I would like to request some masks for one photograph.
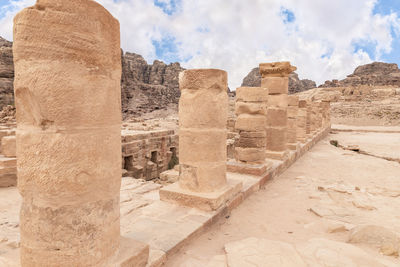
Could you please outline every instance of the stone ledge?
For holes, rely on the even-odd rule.
[[[179,184],[178,182],[163,188],[159,192],[160,196],[160,200],[172,203],[189,207],[197,208],[201,210],[207,211],[211,211],[216,210],[225,204],[241,191],[242,187],[242,183],[231,179],[227,178],[227,186],[221,191],[214,192],[210,193],[206,193],[194,192],[180,188]]]
[[[149,245],[140,242],[133,239],[121,236],[120,248],[115,265],[117,267],[145,267],[147,264],[149,256]]]
[[[237,160],[231,160],[227,162],[227,171],[230,172],[245,174],[253,175],[257,176],[261,176],[265,174],[270,170],[272,166],[272,162],[267,161],[266,160],[264,164],[248,164],[236,161]]]
[[[284,151],[273,151],[267,150],[266,153],[266,158],[269,159],[267,158],[278,160],[284,161],[288,156],[288,150]]]

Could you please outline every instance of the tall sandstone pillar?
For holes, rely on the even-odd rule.
[[[181,73],[179,79],[181,94],[179,105],[179,149],[180,161],[179,182],[159,190],[161,200],[206,210],[214,210],[220,207],[234,191],[233,189],[240,190],[239,184],[235,188],[229,185],[226,174],[227,148],[226,149],[228,108],[227,81],[227,73],[221,70],[213,69],[197,69],[193,70],[187,70]]]
[[[298,142],[297,137],[298,127],[297,122],[298,124],[299,97],[294,95],[289,95],[288,98],[288,108],[287,112],[288,118],[288,125],[287,136],[288,148],[292,150],[296,150],[298,147]]]
[[[289,62],[277,62],[273,63],[264,63],[260,64],[260,73],[262,78],[261,83],[261,87],[267,88],[269,92],[267,115],[267,125],[266,129],[267,141],[267,152],[266,154],[267,158],[282,160],[287,157],[288,153],[287,144],[287,126],[288,88],[288,78],[289,74],[296,70],[296,67],[291,66]]]
[[[121,63],[119,24],[102,6],[91,0],[38,0],[35,6],[25,9],[16,15],[14,22],[15,97],[17,112],[17,125],[18,186],[22,199],[20,218],[21,244],[21,266],[115,266],[119,262],[120,248],[120,218],[119,199],[121,179],[121,95],[120,87]],[[148,254],[141,264],[137,261],[138,267],[146,263]]]

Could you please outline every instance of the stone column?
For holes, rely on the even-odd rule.
[[[299,100],[298,108],[297,125],[297,134],[296,132],[297,141],[302,143],[306,143],[307,139],[307,101],[305,100]]]
[[[266,154],[267,158],[282,160],[286,158],[288,154],[287,143],[287,113],[288,101],[287,97],[288,91],[288,77],[291,72],[297,69],[289,64],[289,62],[276,62],[274,63],[264,63],[260,64],[261,83],[261,87],[267,88],[269,92],[267,115],[267,125],[266,129],[267,141],[267,150]]]
[[[235,143],[235,161],[228,161],[228,171],[257,175],[263,175],[273,163],[265,161],[266,145],[266,114],[268,95],[268,89],[261,87],[241,87],[236,89],[236,100],[235,111],[237,118],[235,125],[235,131],[239,133],[239,137]]]
[[[298,111],[299,107],[298,108],[299,102],[299,97],[294,95],[289,95],[288,98],[288,109],[287,113],[288,119],[288,127],[287,136],[288,148],[292,150],[297,150],[298,147],[297,132]]]
[[[312,130],[313,126],[312,125],[313,115],[312,104],[311,100],[307,99],[306,101],[305,99],[306,111],[306,132],[307,138],[312,138],[313,136]]]
[[[228,102],[227,87],[227,73],[221,70],[211,69],[196,69],[194,70],[187,70],[181,73],[179,79],[181,94],[179,105],[179,149],[180,161],[179,182],[160,190],[160,196],[162,200],[207,210],[214,210],[220,207],[239,186],[234,187],[227,183],[226,171],[227,151],[226,145],[227,135]]]
[[[318,107],[317,107],[315,102],[311,100],[310,101],[310,123],[309,121],[310,128],[310,132],[311,138],[314,138],[317,132],[317,119]]]
[[[323,126],[324,130],[328,128],[331,128],[330,115],[330,101],[324,100],[323,99],[321,105],[322,103],[323,115]]]
[[[316,102],[317,120],[317,132],[321,132],[323,127],[323,115],[324,117],[323,105],[321,101],[317,101],[319,102]]]
[[[121,179],[121,92],[120,88],[121,62],[119,23],[102,6],[91,0],[38,0],[35,6],[23,10],[14,18],[14,44],[15,80],[14,85],[17,114],[17,144],[18,186],[22,199],[20,218],[20,239],[21,266],[116,266],[136,260],[140,267],[146,265],[149,247],[141,244],[132,256],[141,258],[121,258],[120,216],[119,199]]]
[[[235,148],[235,159],[239,162],[254,164],[260,164],[265,162],[266,140],[266,104],[268,97],[268,91],[266,88],[258,87],[241,87],[236,90],[236,105],[235,110],[237,117],[235,126],[235,130],[239,132],[239,138],[236,143]]]

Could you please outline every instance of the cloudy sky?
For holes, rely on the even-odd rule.
[[[232,89],[238,87],[246,74],[261,62],[280,61],[290,61],[297,67],[300,78],[314,79],[319,85],[328,79],[341,79],[352,72],[356,66],[374,61],[382,61],[400,64],[400,0],[97,0],[104,6],[121,22],[121,45],[124,50],[141,54],[149,63],[158,58],[168,63],[178,61],[186,68],[220,68],[229,72],[229,84]],[[0,35],[10,40],[12,39],[12,18],[18,10],[34,4],[35,0],[0,0]]]

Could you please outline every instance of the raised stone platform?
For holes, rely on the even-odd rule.
[[[180,187],[178,182],[163,188],[159,190],[161,200],[164,201],[189,207],[192,207],[207,211],[211,211],[216,210],[233,198],[239,193],[242,187],[242,183],[232,179],[231,180],[228,173],[227,175],[227,186],[223,190],[209,193],[195,192],[183,189]]]
[[[248,164],[236,161],[237,160],[229,160],[227,163],[227,171],[232,172],[246,174],[258,176],[261,176],[267,173],[272,167],[273,163],[267,160],[264,164]]]

